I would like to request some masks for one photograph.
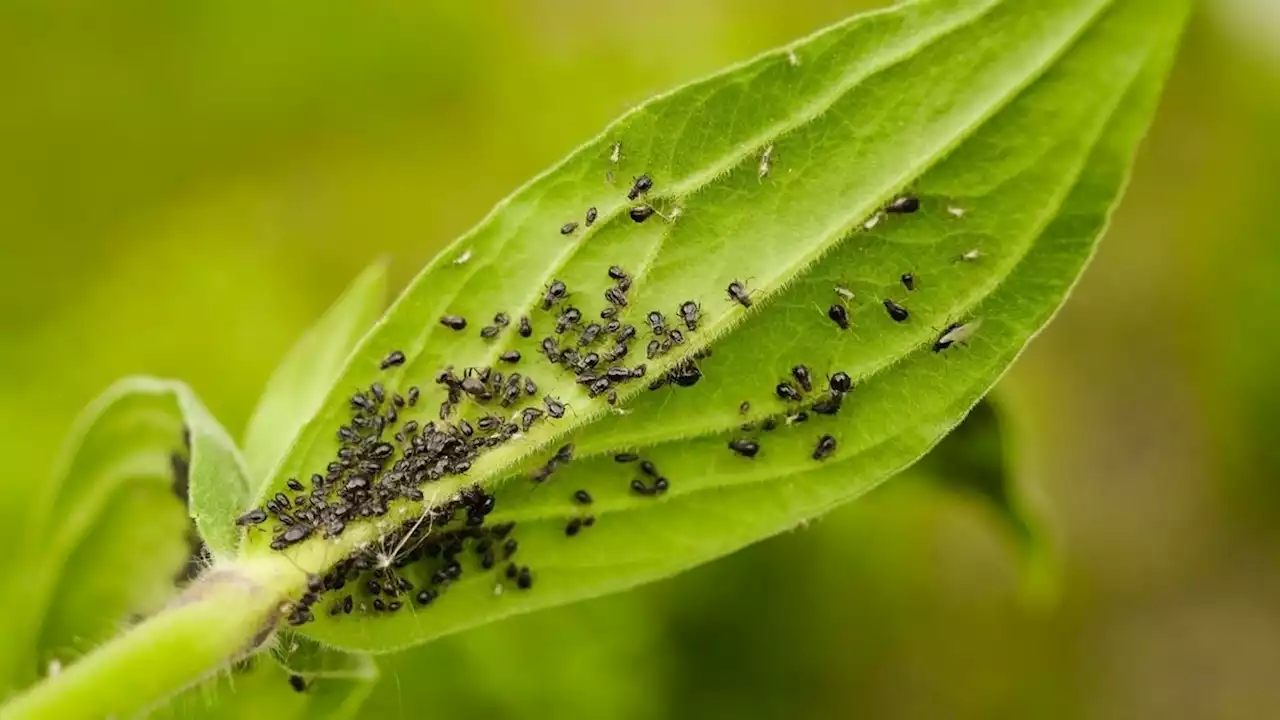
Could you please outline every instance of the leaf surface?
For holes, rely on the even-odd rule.
[[[280,465],[268,494],[333,462],[352,391],[380,381],[392,393],[420,387],[421,401],[397,420],[433,421],[447,390],[432,380],[443,368],[490,367],[535,378],[540,391],[510,408],[463,399],[449,420],[511,413],[551,395],[569,407],[563,419],[536,421],[518,437],[481,454],[467,471],[422,488],[429,500],[443,501],[473,482],[497,495],[490,523],[518,522],[519,562],[530,566],[536,585],[526,593],[465,557],[463,575],[428,609],[319,617],[303,631],[336,646],[384,651],[516,613],[624,589],[718,557],[855,498],[920,458],[966,415],[1059,307],[1090,257],[1121,191],[1164,79],[1189,3],[1160,0],[929,0],[851,19],[793,45],[651,101],[519,191],[423,271],[358,347],[339,380]],[[622,365],[647,364],[645,380],[617,383],[617,410],[538,354],[543,337],[572,348],[605,304],[613,264],[634,278],[621,319],[640,329]],[[381,519],[353,522],[337,541],[309,540],[293,553],[302,565],[322,567],[422,512],[422,503],[396,502]],[[856,385],[835,416],[812,411],[834,373],[847,372]],[[663,495],[636,493],[631,481],[655,482],[613,454],[638,452],[670,483]],[[796,403],[779,398],[776,388],[798,363],[810,368],[815,388]],[[686,337],[647,361],[646,344],[673,336],[650,332],[645,315],[656,309]],[[695,362],[701,378],[691,387],[646,388],[651,379]],[[529,475],[571,441],[576,459],[539,485]],[[565,282],[570,296],[544,311],[541,299],[552,279]],[[561,336],[552,331],[558,315],[573,305],[585,319]],[[909,191],[920,200],[918,212],[886,213],[881,210]],[[653,178],[653,189],[632,203],[626,191],[641,172]],[[409,362],[386,373],[377,364],[391,350],[403,350]],[[677,310],[688,300],[700,306],[695,330],[684,326]],[[513,319],[491,339],[479,332],[500,311]],[[253,532],[244,552],[268,553],[269,533]],[[759,442],[754,459],[728,450],[735,439]],[[751,294],[749,309],[725,294],[735,280]],[[519,316],[529,315],[535,330],[527,340],[513,332]],[[596,523],[567,538],[566,524],[591,514]],[[628,211],[642,202],[660,213],[634,223]],[[845,309],[849,327],[841,330],[829,317],[833,305]],[[499,354],[515,348],[523,357],[516,366],[498,364]],[[824,461],[813,458],[823,435],[835,441]],[[469,320],[460,332],[440,323],[446,314]],[[579,488],[593,496],[589,508],[572,500]],[[614,344],[595,341],[580,350],[602,352]],[[892,318],[888,300],[906,310]]]

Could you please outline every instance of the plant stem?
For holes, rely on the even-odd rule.
[[[164,610],[87,655],[64,670],[27,690],[0,708],[0,720],[23,718],[82,718],[131,717],[153,707],[175,693],[224,667],[228,662],[255,650],[269,634],[283,599],[300,589],[306,576],[285,559],[279,556],[240,561],[213,567]]]

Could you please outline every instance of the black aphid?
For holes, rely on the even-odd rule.
[[[542,340],[540,347],[542,353],[548,357],[553,363],[559,361],[559,348],[554,338],[548,336]]]
[[[786,418],[789,424],[797,424],[805,422],[809,419],[808,412],[802,411]]]
[[[700,314],[700,306],[691,299],[681,304],[679,311],[680,316],[686,327],[690,331],[696,330]]]
[[[852,381],[849,375],[842,371],[838,371],[829,378],[829,387],[833,393],[842,394],[850,392],[852,388]]]
[[[653,495],[654,491],[645,484],[644,482],[639,479],[633,479],[630,484],[632,491],[641,495]]]
[[[555,327],[556,334],[562,334],[571,327],[579,323],[582,317],[581,312],[577,307],[568,307],[558,318]]]
[[[524,431],[528,431],[535,421],[543,415],[543,411],[537,408],[529,407],[522,410],[521,415],[521,426]]]
[[[571,234],[576,230],[578,226],[578,222],[569,222],[562,225],[559,232],[563,235],[567,235]]]
[[[510,538],[505,541],[503,545],[503,559],[508,559],[516,553],[518,549],[518,541],[513,538]]]
[[[602,330],[601,324],[595,323],[591,323],[584,328],[579,339],[578,346],[583,347],[590,344],[596,340]]]
[[[460,316],[452,315],[445,315],[440,320],[441,324],[453,330],[458,331],[465,329],[467,323],[466,319]]]
[[[647,205],[641,205],[629,209],[629,216],[635,223],[642,223],[651,217],[656,212],[653,208]]]
[[[580,504],[588,505],[593,502],[592,496],[584,489],[576,490],[573,496],[574,500]]]
[[[807,366],[800,364],[793,367],[791,371],[793,377],[803,390],[806,392],[812,391],[812,376]]]
[[[606,301],[617,307],[626,307],[628,303],[626,298],[625,291],[618,287],[611,287],[606,290],[604,294]]]
[[[801,395],[794,385],[789,382],[780,382],[776,387],[775,391],[778,397],[784,400],[795,402],[802,400]]]
[[[752,301],[747,292],[743,283],[739,281],[735,280],[728,285],[727,292],[730,298],[744,307],[751,307]]]
[[[237,518],[236,524],[240,526],[257,525],[267,520],[268,516],[266,512],[261,508],[255,508]]]
[[[405,362],[406,358],[403,352],[396,350],[388,354],[380,363],[380,369],[384,370],[401,365]]]
[[[891,299],[884,299],[883,304],[890,317],[895,321],[900,323],[905,321],[909,318],[909,314],[908,310]]]
[[[301,492],[305,490],[305,488],[301,482],[294,478],[289,478],[286,482],[287,487],[292,490],[296,492]]]
[[[777,426],[777,422],[774,418],[770,417],[762,421],[761,425],[761,429],[766,432],[770,432],[774,430]]]
[[[553,304],[564,298],[567,292],[567,287],[561,280],[554,280],[547,288],[542,300],[542,310],[549,310]]]
[[[754,458],[757,454],[759,450],[759,445],[755,441],[740,439],[729,440],[728,447],[737,454],[743,457],[750,458]]]
[[[619,290],[623,292],[627,292],[631,287],[632,281],[630,277],[624,277],[617,280],[616,286]]]
[[[903,214],[915,213],[919,208],[919,200],[915,195],[907,193],[898,197],[885,206],[885,210],[890,213]]]
[[[592,227],[598,216],[597,208],[593,206],[586,211],[585,220],[585,225],[588,227]]]
[[[544,397],[544,404],[546,405],[548,415],[554,418],[563,418],[565,411],[565,406],[557,399],[549,395]]]
[[[824,460],[832,455],[836,448],[836,439],[830,435],[823,435],[819,440],[812,454],[813,459],[818,460]]]
[[[669,487],[668,479],[664,477],[658,477],[655,481],[653,487],[654,492],[658,494],[666,493]]]
[[[684,344],[684,338],[683,334],[680,330],[672,328],[669,332],[669,337],[671,342],[675,344]]]
[[[849,320],[848,313],[844,305],[838,304],[834,304],[829,307],[827,313],[828,317],[843,330],[849,329]]]
[[[624,279],[628,277],[627,273],[620,266],[614,265],[609,268],[608,274],[611,279],[618,280]]]
[[[521,316],[519,323],[519,331],[520,336],[526,338],[530,337],[532,333],[532,329],[530,321],[527,316]]]
[[[566,536],[572,537],[578,534],[582,526],[582,522],[580,518],[571,518],[567,524],[564,531]]]
[[[415,406],[421,392],[417,386],[411,386],[407,392],[407,404],[411,407]]]
[[[522,566],[519,570],[516,579],[517,586],[519,589],[526,590],[531,588],[533,584],[533,578],[530,569],[526,566]]]
[[[744,415],[750,412],[750,401],[743,401],[740,405],[738,409],[739,413]]]
[[[534,380],[530,377],[526,377],[524,380],[524,390],[527,396],[531,396],[536,395],[538,389]]]
[[[497,336],[501,330],[500,326],[493,325],[482,328],[480,333],[481,337],[486,339],[490,339]]]
[[[904,287],[909,291],[915,291],[915,276],[909,272],[901,275],[900,280]]]
[[[646,351],[647,359],[655,359],[662,351],[662,344],[658,339],[654,339],[649,342]]]
[[[500,360],[504,362],[513,364],[519,362],[521,358],[521,355],[519,351],[514,349],[503,352],[499,357]]]
[[[661,312],[655,310],[649,312],[646,317],[646,321],[655,335],[663,335],[665,332],[665,319]]]
[[[306,681],[302,676],[295,674],[291,674],[288,679],[289,683],[293,690],[300,693],[306,691]]]
[[[348,595],[343,598],[342,605],[344,614],[350,614],[354,607],[354,603],[352,595]]]
[[[639,458],[638,454],[626,452],[627,453],[618,453],[614,455],[615,462],[622,463],[629,463],[637,461]]]
[[[616,318],[618,312],[618,308],[613,306],[608,306],[601,310],[600,314],[600,318],[604,320],[612,320]]]
[[[594,515],[585,515],[582,521],[583,527],[592,527],[595,523],[596,519]]]
[[[651,462],[646,460],[641,462],[640,468],[643,473],[652,477],[657,477],[658,473],[655,465]]]
[[[507,327],[510,323],[510,319],[509,315],[503,312],[498,312],[493,319],[493,323],[500,327]]]
[[[425,606],[430,604],[437,596],[436,590],[425,589],[416,594],[416,599],[419,605]]]
[[[834,394],[815,403],[811,406],[811,410],[817,414],[826,415],[833,415],[838,413],[842,405],[842,395],[838,394]]]
[[[644,173],[638,177],[634,179],[634,183],[627,195],[628,199],[634,201],[641,195],[649,191],[653,185],[652,179]]]
[[[699,367],[694,363],[689,361],[685,361],[678,364],[667,373],[668,378],[679,387],[691,387],[697,383],[702,377],[702,373]]]

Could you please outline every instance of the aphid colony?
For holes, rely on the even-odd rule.
[[[845,395],[853,389],[852,378],[842,370],[828,377],[828,389],[815,401],[806,403],[806,398],[815,388],[813,374],[807,366],[799,364],[791,368],[791,379],[779,382],[775,387],[775,395],[790,406],[783,420],[789,425],[807,422],[810,412],[819,415],[836,415],[842,407]],[[731,438],[728,443],[728,449],[743,458],[753,458],[762,450],[758,440],[746,438]],[[837,442],[831,435],[825,435],[820,438],[812,456],[816,460],[822,460],[833,455]],[[775,418],[767,417],[759,424],[747,422],[740,426],[739,430],[746,433],[762,430],[770,433],[778,426]],[[744,415],[750,412],[750,403],[744,401],[739,407],[739,413]]]
[[[327,612],[338,617],[360,610],[395,614],[409,602],[427,607],[463,575],[467,555],[483,572],[502,566],[494,591],[500,591],[504,580],[525,591],[533,586],[533,571],[512,561],[518,549],[513,523],[485,524],[497,501],[475,484],[445,499],[427,498],[426,487],[447,477],[465,475],[480,456],[544,422],[565,417],[567,403],[540,390],[531,373],[514,371],[526,360],[518,349],[505,349],[496,356],[511,372],[492,367],[442,368],[433,378],[445,395],[434,420],[408,419],[422,413],[420,388],[411,385],[402,396],[377,382],[349,397],[350,421],[336,430],[340,445],[333,461],[306,483],[290,477],[284,491],[238,518],[239,526],[257,526],[274,519],[270,548],[281,551],[314,536],[337,538],[354,519],[387,517],[394,502],[423,503],[422,516],[409,518],[334,564],[324,576],[309,576],[307,591],[287,608],[289,622],[296,625],[311,621],[323,596],[329,596]],[[644,360],[654,361],[689,341],[685,334],[697,333],[703,310],[695,300],[680,301],[670,318],[657,308],[642,312],[644,332],[622,320],[630,305],[631,276],[620,266],[611,266],[598,323],[571,304],[567,284],[556,279],[547,286],[537,306],[551,318],[551,332],[537,343],[537,354],[558,372],[570,371],[589,396],[617,404],[619,386],[647,376],[647,362],[626,364],[635,344],[643,345]],[[826,390],[817,390],[810,368],[800,364],[775,387],[775,395],[789,407],[780,417],[789,425],[806,422],[810,415],[836,415],[854,384],[845,371],[829,376]],[[638,468],[629,486],[635,496],[661,496],[671,484],[652,462],[634,453],[617,453],[614,460]],[[697,361],[711,353],[700,349],[649,382],[651,391],[668,385],[690,388],[703,377]],[[560,447],[529,479],[540,485],[573,459],[573,444]],[[512,324],[510,315],[499,311],[478,333],[484,340],[497,341]],[[970,336],[975,325],[950,325],[933,346],[936,353]],[[843,303],[832,305],[826,314],[841,330],[850,327],[844,302],[853,300],[850,290],[835,288]],[[758,438],[734,437],[727,448],[743,458],[755,458],[762,450]],[[837,439],[826,433],[817,439],[810,456],[820,462],[836,453]],[[745,283],[736,280],[727,286],[728,300],[749,309],[753,301]],[[907,194],[886,205],[884,213],[914,213],[920,202]],[[594,514],[570,518],[563,532],[574,537],[596,522]],[[654,187],[651,177],[640,175],[626,196],[633,203]],[[741,432],[774,431],[779,419],[770,417],[740,426]],[[469,326],[465,317],[449,314],[439,318],[443,326],[461,333]],[[403,366],[408,358],[394,349],[379,364],[383,371]],[[907,321],[909,311],[888,298],[883,303],[893,321]],[[534,336],[534,322],[521,315],[514,331],[524,340]],[[631,207],[630,218],[640,223],[656,212],[646,204]],[[594,500],[584,488],[571,494],[577,506],[590,506]],[[908,291],[915,290],[916,276],[907,272],[900,279]],[[576,221],[563,224],[559,232],[569,236],[580,226]],[[590,228],[599,216],[592,206],[584,218]],[[771,152],[766,151],[760,176],[766,175]],[[749,414],[751,404],[743,402],[738,411]]]

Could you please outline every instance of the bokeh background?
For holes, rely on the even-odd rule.
[[[1280,227],[1280,4],[1269,0],[1206,0],[1196,13],[1131,187],[1095,263],[1057,321],[1037,340],[998,389],[1020,422],[1014,430],[1019,481],[1047,520],[1062,562],[1062,597],[1052,608],[1020,602],[1017,550],[986,507],[974,498],[902,481],[802,529],[674,579],[633,592],[496,624],[382,661],[384,676],[365,709],[370,717],[652,718],[1280,718]],[[389,253],[398,286],[505,194],[646,96],[812,31],[867,5],[853,0],[567,0],[319,3],[302,0],[73,3],[9,0],[0,9],[0,449],[6,483],[33,488],[45,481],[67,427],[81,406],[119,375],[147,373],[185,378],[232,431],[239,433],[275,360],[371,258]],[[10,530],[24,522],[19,492],[0,517]]]

